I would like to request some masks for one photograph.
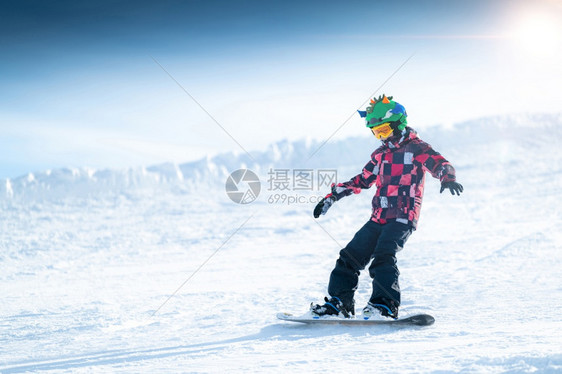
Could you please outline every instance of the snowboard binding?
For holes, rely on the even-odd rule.
[[[317,319],[324,316],[332,316],[346,318],[350,318],[355,315],[354,302],[347,306],[337,297],[333,297],[329,299],[325,296],[325,304],[322,305],[311,303],[310,312],[313,318]]]

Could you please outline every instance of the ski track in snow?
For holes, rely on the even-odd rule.
[[[277,321],[277,311],[304,312],[312,301],[320,301],[325,294],[329,274],[340,250],[369,217],[371,190],[338,202],[316,222],[311,215],[313,204],[268,204],[264,197],[249,205],[236,205],[224,194],[222,174],[214,183],[201,185],[161,183],[132,187],[107,188],[105,193],[70,194],[64,197],[54,191],[51,197],[38,189],[22,198],[0,199],[2,238],[0,242],[0,286],[3,303],[0,318],[0,372],[213,372],[236,371],[264,372],[359,371],[431,373],[562,372],[562,232],[562,213],[558,207],[562,182],[562,158],[559,154],[562,123],[559,116],[550,119],[551,131],[537,136],[521,120],[519,131],[508,132],[506,121],[490,120],[486,124],[493,134],[509,134],[498,140],[482,139],[482,129],[474,124],[463,124],[449,130],[419,133],[456,166],[458,177],[466,192],[459,198],[448,193],[439,194],[439,183],[428,175],[420,225],[398,257],[403,293],[402,316],[422,311],[434,315],[437,323],[429,327],[304,326]],[[370,278],[363,271],[356,299],[358,310],[370,295]],[[367,159],[351,168],[347,164],[338,169],[338,180],[346,180],[361,169]],[[158,307],[220,246],[220,250],[153,316]],[[16,197],[21,184],[13,180],[11,194]],[[72,191],[72,184],[65,179],[58,185]],[[334,154],[326,162],[332,167],[337,161]],[[298,153],[298,144],[283,149]],[[182,177],[188,180],[189,170],[183,168]],[[249,216],[248,222],[230,237]]]

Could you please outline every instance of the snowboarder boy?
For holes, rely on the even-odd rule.
[[[313,213],[315,218],[325,214],[332,205],[344,197],[375,185],[377,189],[372,201],[372,214],[370,219],[355,235],[342,251],[330,276],[328,291],[330,298],[326,297],[323,305],[311,304],[310,310],[313,317],[329,315],[349,318],[355,314],[354,293],[357,288],[360,272],[371,262],[369,269],[373,287],[372,294],[367,305],[363,310],[363,319],[397,319],[400,302],[399,271],[396,262],[396,253],[402,249],[408,238],[416,228],[420,212],[424,186],[424,177],[426,170],[441,182],[441,192],[448,188],[453,195],[463,192],[463,186],[456,182],[455,170],[451,164],[428,144],[421,140],[413,129],[407,126],[407,114],[405,108],[390,97],[383,95],[372,101],[366,111],[358,111],[376,138],[382,140],[382,145],[372,153],[371,158],[360,173],[346,182],[332,185],[332,191],[317,204]]]

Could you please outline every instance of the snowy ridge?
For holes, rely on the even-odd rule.
[[[265,178],[270,168],[343,168],[350,166],[357,167],[364,164],[371,152],[380,144],[370,136],[364,136],[329,142],[320,147],[322,143],[314,140],[303,140],[292,142],[285,140],[272,144],[263,152],[252,152],[252,158],[243,153],[227,153],[183,164],[166,163],[158,165],[120,170],[83,168],[65,168],[29,174],[12,179],[0,180],[0,199],[58,198],[66,196],[89,196],[104,193],[118,193],[137,189],[161,187],[179,188],[188,192],[200,186],[222,188],[226,177],[233,171],[242,168],[249,168]],[[562,115],[539,114],[514,116],[482,118],[458,124],[450,128],[438,126],[418,130],[422,138],[456,161],[459,166],[472,162],[474,158],[484,160],[490,157],[490,152],[510,152],[503,157],[510,160],[520,157],[514,150],[522,151],[528,147],[556,148],[556,143],[548,145],[552,140],[562,138]],[[467,152],[473,152],[473,159],[462,156]]]

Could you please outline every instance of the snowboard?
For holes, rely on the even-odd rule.
[[[393,319],[383,320],[367,320],[360,318],[340,318],[336,317],[320,318],[313,318],[309,316],[300,316],[302,317],[295,316],[289,313],[278,313],[277,318],[284,321],[294,322],[308,324],[325,324],[356,325],[403,325],[426,326],[432,325],[435,321],[434,317],[428,314],[418,314],[394,320]]]

